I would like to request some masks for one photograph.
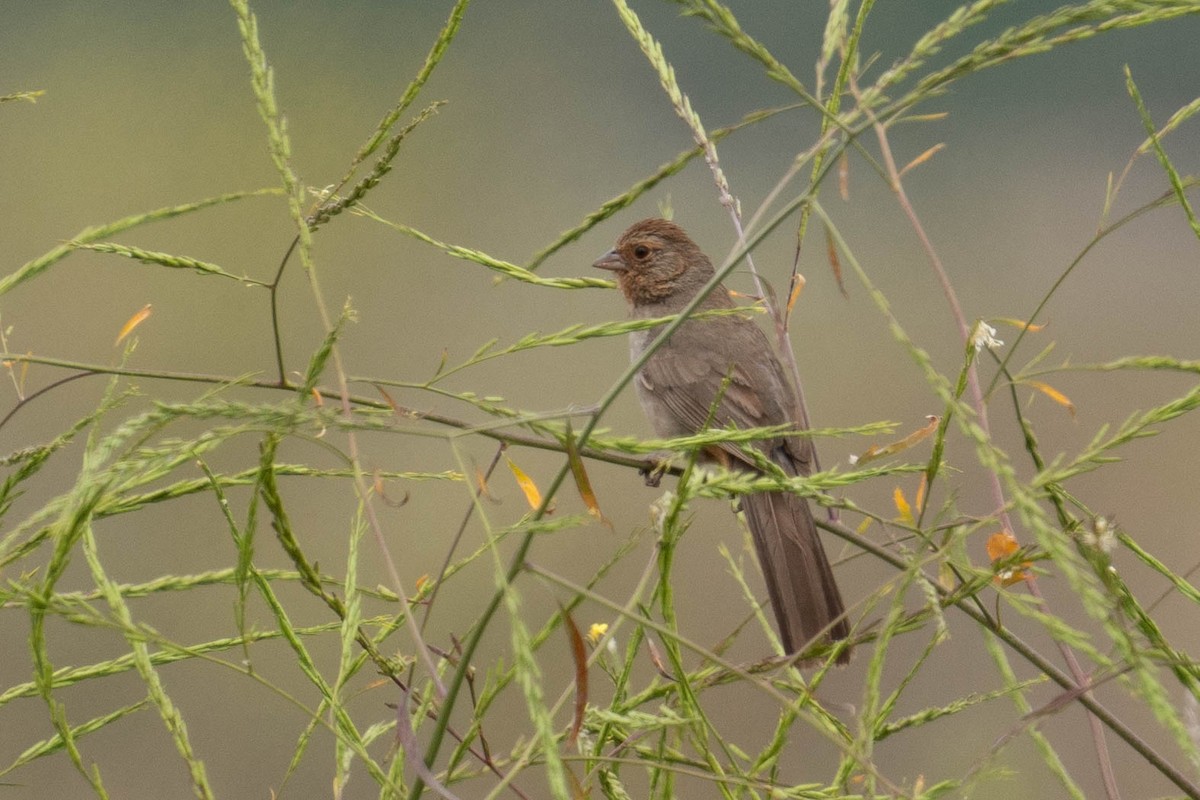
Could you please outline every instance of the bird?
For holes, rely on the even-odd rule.
[[[706,428],[744,428],[789,425],[802,429],[799,400],[762,328],[744,315],[731,313],[686,319],[641,367],[633,381],[639,401],[657,436],[671,438],[696,434]],[[775,490],[742,494],[739,501],[752,536],[785,653],[803,652],[810,644],[846,639],[851,632],[843,601],[806,498],[788,490]],[[712,262],[680,226],[665,219],[653,218],[634,223],[593,266],[613,272],[635,320],[665,317],[681,312],[716,274]],[[812,472],[813,446],[808,436],[787,433],[752,443],[756,449],[789,476],[807,476]],[[733,442],[704,447],[697,461],[747,473],[762,473],[753,456]],[[666,323],[630,333],[630,357],[636,362],[665,327]],[[737,308],[728,290],[719,284],[697,307],[696,312]],[[839,652],[838,663],[849,663],[850,647]]]

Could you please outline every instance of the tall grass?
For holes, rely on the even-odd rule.
[[[1077,479],[1107,468],[1135,442],[1184,422],[1200,404],[1200,361],[1135,353],[1106,363],[1049,365],[1048,349],[1031,350],[1047,303],[1098,241],[1125,233],[1152,212],[1173,213],[1200,238],[1192,203],[1196,180],[1174,167],[1167,145],[1200,104],[1154,119],[1128,67],[1129,113],[1144,124],[1147,138],[1132,158],[1154,155],[1168,188],[1116,220],[1105,218],[1092,241],[1047,284],[1043,302],[1005,335],[967,311],[904,182],[938,150],[898,164],[890,143],[895,125],[921,123],[928,103],[980,71],[1047,54],[1089,38],[1200,12],[1198,2],[1092,0],[1030,17],[997,34],[973,38],[1004,3],[982,0],[956,8],[890,65],[861,50],[875,3],[831,0],[812,80],[806,64],[784,64],[717,0],[680,0],[681,11],[708,26],[711,48],[732,47],[793,96],[791,104],[755,110],[726,128],[701,119],[658,36],[624,0],[613,8],[694,144],[550,240],[523,266],[374,213],[364,203],[405,157],[405,140],[440,121],[424,87],[457,40],[469,2],[458,0],[416,74],[330,187],[310,190],[299,177],[260,22],[245,0],[230,0],[276,185],[163,208],[86,228],[0,278],[1,297],[83,250],[265,291],[276,360],[251,375],[139,369],[131,319],[117,365],[49,358],[2,341],[12,400],[0,430],[70,394],[86,376],[107,376],[101,402],[52,439],[7,456],[0,494],[0,615],[25,621],[29,637],[4,642],[7,661],[29,665],[25,679],[0,688],[0,730],[23,749],[0,773],[18,785],[31,763],[53,758],[107,798],[106,773],[131,766],[92,761],[87,742],[103,730],[119,737],[130,716],[155,713],[197,797],[221,796],[205,767],[206,740],[193,734],[165,679],[181,661],[234,676],[277,696],[303,714],[288,769],[251,790],[290,793],[289,777],[314,761],[328,766],[333,796],[417,797],[968,797],[1001,779],[1016,741],[1030,741],[1045,765],[1045,796],[1142,796],[1140,781],[1123,773],[1130,754],[1173,792],[1200,799],[1200,666],[1164,633],[1153,599],[1137,595],[1113,563],[1136,559],[1193,613],[1200,614],[1191,564],[1169,564],[1145,545],[1136,525],[1107,519]],[[823,248],[840,279],[860,286],[941,413],[915,432],[882,422],[812,434],[880,439],[853,464],[801,478],[693,473],[693,454],[712,441],[749,442],[779,431],[712,431],[668,442],[616,437],[602,428],[604,416],[635,375],[633,363],[590,408],[528,412],[462,386],[484,362],[515,363],[520,352],[569,347],[683,319],[581,323],[502,344],[483,331],[477,352],[457,362],[430,351],[436,370],[426,379],[355,375],[339,347],[355,309],[327,296],[313,241],[353,215],[537,292],[611,289],[601,277],[546,277],[555,254],[699,160],[706,164],[736,243],[712,284],[748,266],[784,360],[799,378],[788,330],[799,279],[777,294],[759,277],[753,252],[772,236]],[[786,487],[829,509],[819,524],[890,576],[851,598],[857,702],[831,705],[823,690],[838,652],[817,644],[799,661],[736,662],[726,651],[735,637],[775,638],[740,556],[724,553],[747,603],[743,625],[700,643],[679,628],[672,566],[697,499]],[[906,328],[828,200],[851,162],[891,191],[941,290],[963,357],[947,372]],[[221,264],[124,242],[148,225],[256,199],[284,203],[296,235],[271,281],[248,278]],[[617,547],[582,584],[537,563],[539,540],[576,527],[608,523],[615,502],[588,477],[601,462],[634,472],[663,450],[674,450],[677,484],[650,508],[651,522]],[[1047,453],[1025,403],[1030,391],[1075,412],[1056,382],[1067,370],[1092,372],[1098,385],[1112,372],[1180,375],[1191,388],[1094,435],[1080,452]],[[122,584],[108,566],[122,539],[107,533],[198,499],[216,509],[231,545],[225,565]],[[820,122],[759,206],[744,208],[736,173],[719,159],[722,142],[783,114]],[[464,506],[445,510],[446,554],[409,584],[380,510],[431,481],[460,486]],[[344,525],[344,571],[317,563],[281,480],[333,481],[356,507]],[[984,708],[1002,722],[994,745],[957,772],[932,759],[899,771],[877,754],[899,739],[952,750],[934,722]],[[912,689],[955,668],[939,655],[953,631],[976,630],[995,667],[968,691],[911,711]],[[145,604],[176,595],[200,605],[231,597],[227,631],[179,642],[144,621]],[[460,465],[376,469],[362,454],[364,443],[390,436],[435,438]],[[459,575],[479,566],[494,578],[490,596],[459,636],[432,641],[425,622],[464,589]],[[310,354],[286,338],[280,319],[282,278],[301,270],[323,337]],[[131,672],[146,696],[80,716],[74,687],[100,687]],[[85,664],[57,660],[55,642],[86,629],[120,645]],[[603,588],[609,570],[636,557],[639,537],[656,543],[631,592],[615,597]],[[947,454],[984,468],[991,507],[959,508],[960,468]],[[272,641],[286,647],[304,690],[255,669],[255,652]],[[797,779],[796,741],[820,742],[836,755],[815,781]],[[748,728],[727,726],[730,684],[772,710]],[[16,730],[2,721],[14,703],[33,697],[42,704],[49,728]],[[506,461],[529,506],[492,508],[487,498]],[[864,483],[903,482],[889,507],[855,500]],[[340,466],[285,459],[293,441],[315,443]],[[397,391],[469,407],[462,417],[394,400]],[[532,476],[521,467],[527,448],[554,453],[556,470]],[[484,469],[461,454],[463,441],[490,441],[496,458]],[[1098,776],[1081,778],[1065,756],[1086,741]],[[383,565],[387,585],[363,585],[363,562]],[[16,500],[33,487],[51,499],[27,511]],[[360,693],[383,686],[388,705],[356,703]],[[547,615],[529,597],[550,591],[561,603]],[[67,588],[63,576],[83,569],[90,589]],[[259,566],[266,551],[286,557],[287,570]],[[1111,210],[1123,185],[1117,179],[1098,203]],[[1007,453],[996,442],[1016,432],[1023,449]],[[468,524],[483,525],[483,541],[465,545]],[[503,656],[489,657],[483,639],[500,640]],[[57,376],[29,389],[30,370]],[[603,622],[579,617],[583,608],[605,610]],[[579,512],[550,514],[579,497]]]

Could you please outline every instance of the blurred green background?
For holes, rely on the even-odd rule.
[[[0,28],[0,93],[45,89],[39,102],[0,107],[0,271],[7,274],[87,227],[151,209],[276,184],[233,13],[223,3],[7,3]],[[443,240],[521,264],[587,214],[693,144],[642,55],[609,4],[544,2],[476,3],[414,109],[440,98],[449,102],[405,142],[394,173],[366,201],[371,210]],[[1117,32],[976,74],[917,110],[945,118],[895,127],[892,142],[901,164],[942,141],[947,149],[906,176],[906,188],[951,275],[969,318],[1025,317],[1098,229],[1109,174],[1120,173],[1146,133],[1124,86],[1127,63],[1157,124],[1200,93],[1200,18]],[[351,375],[420,381],[432,375],[444,350],[454,364],[486,341],[623,318],[622,298],[601,290],[562,292],[511,282],[363,219],[345,216],[316,234],[315,261],[330,306],[349,298],[359,317],[342,344]],[[140,369],[271,376],[274,362],[266,292],[100,254],[78,253],[0,299],[10,350],[103,365],[117,362],[116,331],[142,305],[154,304],[130,365]],[[292,143],[294,168],[311,187],[331,185],[418,69],[449,12],[450,3],[264,2],[254,4]],[[1174,205],[1148,215],[1095,248],[1060,290],[1016,364],[1055,341],[1048,363],[1104,361],[1135,353],[1197,357],[1197,241]],[[807,241],[801,268],[809,280],[793,319],[793,336],[815,425],[843,427],[890,419],[906,432],[942,410],[856,280],[840,296],[817,232]],[[278,786],[306,715],[279,694],[213,665],[192,662],[162,671],[221,797],[265,797]],[[1187,416],[1161,436],[1132,445],[1124,462],[1078,480],[1072,489],[1181,573],[1198,562],[1200,428]],[[893,195],[860,159],[851,159],[848,202],[827,185],[823,200],[910,334],[945,374],[956,375],[962,348],[937,284]],[[668,2],[637,5],[709,130],[794,98],[750,60]],[[116,241],[212,261],[233,272],[269,281],[294,234],[282,201],[255,198],[117,236]],[[614,338],[492,361],[454,378],[453,387],[502,396],[516,409],[550,413],[595,402],[626,365],[626,342]],[[228,566],[233,550],[209,497],[97,526],[110,569],[125,582]],[[1045,453],[1077,452],[1096,432],[1191,386],[1178,376],[1069,373],[1050,380],[1076,403],[1077,415],[1025,392]],[[623,228],[665,205],[718,262],[736,239],[704,163],[698,162],[545,263],[542,275],[582,276]],[[725,504],[701,505],[678,571],[681,625],[700,641],[715,640],[742,616],[739,596],[715,545],[743,546]],[[153,711],[146,711],[82,742],[86,761],[99,763],[113,797],[174,796],[189,792],[186,773]],[[962,774],[1018,719],[1002,700],[889,742],[875,755],[898,778]],[[653,492],[629,470],[591,467],[615,534],[595,525],[538,541],[534,560],[583,581],[646,519]],[[722,164],[748,216],[818,130],[808,110],[781,115],[721,143]],[[409,504],[385,520],[406,581],[436,570],[469,500],[462,485],[412,484]],[[740,23],[810,86],[827,8],[822,3],[734,2]],[[349,483],[284,484],[294,518],[323,565],[338,563],[354,502]],[[962,624],[901,714],[997,683],[974,630]],[[98,403],[103,377],[51,392],[0,428],[2,453],[48,440]],[[882,71],[955,7],[952,2],[879,2],[864,36],[863,53]],[[386,469],[439,470],[489,462],[492,444],[380,436],[367,440],[366,462]],[[232,634],[230,596],[216,593],[203,609],[190,594],[137,608],[149,625],[188,640]],[[283,332],[291,369],[300,370],[322,335],[302,271],[293,261],[281,291]],[[1017,741],[999,760],[1015,773],[986,783],[977,797],[1059,797],[1028,739]],[[4,798],[85,797],[86,785],[61,754],[11,775]],[[30,697],[0,707],[0,765],[52,731],[43,701]],[[484,559],[430,620],[435,641],[469,627],[494,583]],[[1074,708],[1043,723],[1088,794],[1099,789],[1082,713]],[[119,636],[58,625],[49,632],[56,666],[91,663],[125,651]],[[139,698],[143,684],[132,674],[62,692],[74,722]],[[0,687],[29,680],[28,618],[0,612]],[[1114,219],[1169,190],[1165,175],[1150,156],[1136,161],[1115,204]],[[935,57],[939,65],[1054,3],[1008,5]],[[1161,795],[1171,788],[1118,742],[1111,742],[1119,777],[1132,798]],[[328,739],[320,739],[284,795],[316,797],[329,791]],[[795,243],[785,226],[756,252],[757,267],[777,286],[785,285]],[[1155,611],[1166,635],[1184,647],[1200,645],[1193,609],[1172,598]],[[846,596],[856,602],[892,576],[861,557],[837,568]],[[791,781],[826,779],[835,753],[818,737],[798,745]],[[759,737],[777,711],[751,692],[717,712]],[[254,651],[270,681],[313,704],[282,646]],[[1172,757],[1169,737],[1115,689],[1100,696]],[[18,506],[28,512],[64,489],[78,465],[64,458]],[[1197,171],[1200,137],[1190,123],[1165,140],[1180,172]],[[824,685],[826,703],[856,704],[863,658]],[[614,432],[648,435],[634,398],[623,397],[604,420]],[[1124,553],[1117,564],[1147,604],[1167,586]],[[480,420],[459,402],[398,390],[399,403]],[[506,472],[493,481],[499,520],[518,516],[522,500]],[[820,442],[823,464],[836,467],[871,443],[852,439]],[[544,483],[562,458],[518,449],[512,457]],[[968,513],[991,514],[987,491],[966,481],[957,501]],[[886,511],[894,484],[854,488],[854,501]],[[548,681],[570,679],[566,647],[542,651]],[[195,398],[195,386],[137,381],[154,398]],[[532,581],[523,584],[525,603],[552,612],[555,592]],[[616,598],[636,580],[641,564],[628,564],[604,588]],[[996,437],[1011,453],[1020,450],[1010,414],[998,414]],[[747,634],[734,651],[746,660],[766,654],[766,642]],[[975,456],[955,440],[946,457],[969,474]],[[387,690],[373,690],[360,701],[386,721]],[[321,463],[317,447],[289,442],[293,460]],[[258,559],[267,566],[287,563],[264,534]],[[323,611],[298,589],[291,600],[318,622]],[[86,570],[76,563],[61,588],[90,586]],[[34,366],[30,390],[63,375]],[[506,651],[504,624],[480,662]],[[251,442],[224,466],[255,463]],[[512,715],[526,719],[520,697],[511,697]],[[831,540],[835,560],[853,555]],[[731,285],[750,291],[743,271]]]

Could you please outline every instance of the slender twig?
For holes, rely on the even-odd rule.
[[[955,597],[952,592],[933,581],[928,582],[941,598],[952,598],[954,606],[1000,640],[1066,691],[1080,704],[1193,800],[1200,800],[1200,787],[1166,760],[1117,716],[1099,703],[1090,691],[1079,691],[1088,684],[1062,671],[1012,631],[983,614],[965,597]],[[866,551],[899,570],[906,570],[909,566],[904,558],[842,524],[816,519],[817,526]]]
[[[282,341],[279,312],[278,299],[279,289],[285,268],[292,254],[300,242],[300,238],[297,234],[293,239],[280,261],[276,274],[268,286],[270,301],[272,336],[278,374],[278,386],[282,388],[288,385]]]
[[[479,498],[484,488],[480,486],[472,490],[472,498],[449,546],[430,593],[422,620],[421,629],[425,629],[434,606],[437,595],[449,568],[456,550],[471,518],[474,514]],[[483,473],[483,481],[489,481],[508,445],[508,442],[501,441],[490,463]]]
[[[336,327],[325,300],[316,266],[311,257],[312,230],[301,208],[302,186],[291,164],[289,138],[279,110],[270,69],[258,35],[257,21],[245,0],[230,0],[238,19],[245,55],[251,69],[252,85],[262,119],[266,127],[270,153],[288,202],[289,212],[297,231],[298,251],[325,337],[331,337]],[[420,659],[424,661],[439,695],[444,695],[444,688],[408,603],[403,581],[392,557],[374,507],[373,497],[362,465],[357,438],[353,431],[347,431],[348,454],[354,467],[354,484],[392,584],[404,607],[406,622]],[[337,342],[332,340],[330,350],[342,413],[348,418],[352,412],[347,374]]]
[[[969,346],[971,329],[941,259],[905,191],[901,175],[892,153],[886,125],[879,121],[869,107],[863,108],[872,122],[890,180],[890,186],[916,234],[928,261],[941,287],[952,316],[958,328],[964,347]],[[1089,720],[1094,745],[1102,773],[1107,797],[1111,800],[1118,800],[1120,795],[1112,768],[1110,755],[1098,722],[1093,715]],[[977,423],[987,438],[991,438],[986,403],[974,361],[967,366],[967,379]],[[1011,532],[1013,527],[1007,510],[1008,506],[998,472],[988,470],[987,483],[991,490],[997,515],[1004,529]],[[1075,681],[1077,686],[1087,686],[1088,678],[1071,647],[1064,642],[1056,640],[1056,644]],[[1030,593],[1042,603],[1046,602],[1031,571],[1025,574],[1025,583]],[[852,76],[851,90],[856,96],[862,97]]]

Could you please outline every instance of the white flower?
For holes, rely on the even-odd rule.
[[[326,202],[333,194],[336,187],[334,184],[330,184],[320,189],[313,187],[307,187],[308,192],[316,201],[319,204]]]
[[[675,493],[667,489],[661,497],[650,505],[650,513],[653,526],[657,533],[661,535],[667,517],[675,503],[676,499]]]
[[[1003,346],[1004,342],[995,338],[997,330],[980,319],[971,335],[970,341],[978,354],[985,346],[991,349]]]
[[[1082,538],[1085,544],[1100,551],[1106,555],[1110,555],[1115,550],[1117,542],[1115,532],[1112,525],[1106,518],[1098,516],[1093,521],[1090,529],[1084,532]]]

